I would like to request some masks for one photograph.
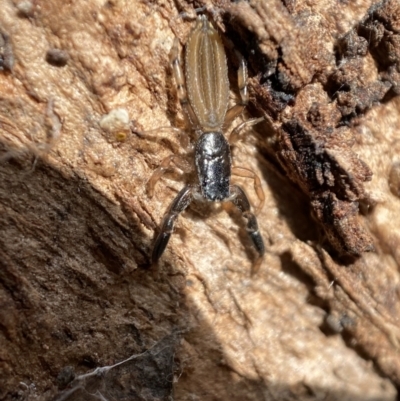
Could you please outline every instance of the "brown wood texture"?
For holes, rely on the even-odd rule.
[[[399,169],[400,98],[400,7],[397,1],[294,1],[206,2],[117,0],[72,2],[0,0],[0,400],[395,400],[400,382],[399,273],[400,257]],[[161,127],[185,127],[169,64],[169,54],[175,35],[183,46],[193,25],[194,7],[203,7],[224,35],[229,64],[232,104],[237,97],[235,47],[249,63],[251,106],[232,126],[248,118],[265,116],[266,121],[247,131],[233,151],[235,165],[253,169],[260,175],[267,201],[258,218],[268,251],[257,275],[250,276],[253,256],[241,216],[229,207],[195,204],[180,217],[174,234],[157,268],[149,265],[154,235],[171,200],[191,177],[172,173],[161,179],[151,200],[146,193],[146,182],[164,157],[184,150],[176,133]],[[237,179],[246,188],[254,205],[258,202],[250,180]]]

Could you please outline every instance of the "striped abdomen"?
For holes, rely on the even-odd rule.
[[[186,85],[189,101],[192,108],[198,119],[200,125],[204,131],[221,130],[226,114],[229,98],[229,86],[226,57],[223,45],[218,33],[208,20],[206,16],[203,15],[198,17],[196,25],[189,37],[186,47],[185,72]]]

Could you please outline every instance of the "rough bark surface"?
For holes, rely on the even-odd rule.
[[[400,382],[400,273],[400,147],[398,137],[400,130],[400,6],[398,1],[295,1],[206,2],[113,0],[76,2],[0,0],[0,400],[395,400]],[[174,152],[184,152],[175,133],[162,128],[152,133],[142,132],[162,127],[185,127],[169,65],[169,54],[175,35],[183,45],[194,21],[177,15],[193,16],[193,7],[203,7],[225,35],[232,86],[232,98],[237,98],[234,45],[249,62],[252,105],[242,118],[264,115],[267,121],[254,128],[234,150],[234,164],[252,169],[259,174],[267,198],[258,218],[268,251],[259,272],[251,278],[252,255],[241,216],[229,208],[195,204],[179,218],[176,230],[158,267],[149,267],[153,237],[171,200],[190,177],[168,174],[158,184],[151,200],[145,190],[147,180],[163,158]],[[250,181],[240,180],[256,204],[257,200]]]

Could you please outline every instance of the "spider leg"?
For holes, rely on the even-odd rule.
[[[233,145],[240,140],[240,136],[242,133],[244,128],[253,126],[263,121],[265,117],[262,117],[258,118],[253,118],[245,121],[240,124],[233,129],[229,137],[229,141],[230,145]]]
[[[175,79],[176,82],[178,98],[180,102],[181,106],[189,120],[196,130],[199,126],[198,119],[193,110],[188,100],[187,93],[185,86],[185,80],[183,71],[181,65],[179,55],[180,54],[179,47],[179,42],[178,38],[175,38],[171,51],[170,56],[170,61]]]
[[[138,137],[158,143],[162,139],[167,140],[175,152],[179,152],[182,147],[187,151],[192,151],[192,145],[187,130],[182,129],[170,126],[165,126],[154,129],[141,131],[133,128],[132,126],[131,131]],[[177,134],[177,140],[171,133]]]
[[[240,115],[248,104],[249,100],[249,96],[248,92],[247,81],[248,76],[246,63],[243,57],[237,52],[240,60],[240,63],[238,71],[238,84],[241,101],[235,105],[228,110],[225,117],[224,125],[224,129],[228,128],[235,118]]]
[[[152,253],[152,263],[155,264],[162,255],[168,243],[174,228],[175,221],[179,215],[181,213],[187,208],[193,199],[193,195],[194,187],[190,186],[186,186],[180,191],[173,201],[168,211],[165,216],[162,224],[161,229],[155,241]]]
[[[262,210],[265,200],[265,195],[261,185],[261,181],[258,175],[252,170],[247,168],[234,166],[233,168],[232,166],[232,175],[238,176],[240,177],[249,178],[253,179],[254,187],[254,189],[259,199],[260,203],[256,209],[255,213],[256,215]]]
[[[261,264],[263,257],[265,253],[265,247],[263,239],[259,231],[258,225],[256,217],[250,210],[250,203],[246,194],[240,186],[236,185],[232,185],[230,188],[231,195],[229,199],[239,210],[246,219],[247,220],[246,229],[259,256],[254,263],[252,271],[253,274],[257,272]]]
[[[191,166],[185,159],[182,155],[170,155],[163,159],[163,160],[158,168],[154,170],[153,174],[151,176],[146,185],[147,195],[148,193],[149,198],[152,198],[154,194],[154,190],[155,186],[158,181],[167,170],[171,168],[172,163],[181,170],[185,172],[191,172]]]

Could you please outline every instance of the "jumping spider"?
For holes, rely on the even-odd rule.
[[[241,101],[228,110],[229,88],[227,62],[223,44],[217,31],[204,15],[200,15],[187,41],[185,53],[185,76],[179,60],[179,42],[176,37],[171,53],[171,63],[177,87],[179,101],[191,124],[197,138],[194,148],[194,162],[197,175],[197,183],[186,185],[178,194],[170,206],[155,242],[152,254],[152,262],[156,263],[163,253],[173,231],[175,221],[179,214],[185,210],[193,200],[209,202],[232,202],[247,220],[247,231],[259,256],[254,264],[257,269],[266,250],[258,227],[256,216],[251,211],[250,203],[245,192],[240,186],[231,184],[231,175],[245,177],[253,179],[256,192],[260,200],[260,210],[264,202],[264,196],[259,178],[253,171],[246,168],[232,166],[230,144],[222,133],[245,108],[249,100],[247,85],[247,66],[241,57],[238,78]],[[147,185],[148,193],[152,196],[156,182],[172,163],[184,171],[191,171],[194,167],[179,155],[170,155],[162,161],[161,165],[154,172]],[[237,140],[240,132],[244,126],[250,126],[260,122],[261,118],[246,121],[235,128],[230,135],[230,140]]]

